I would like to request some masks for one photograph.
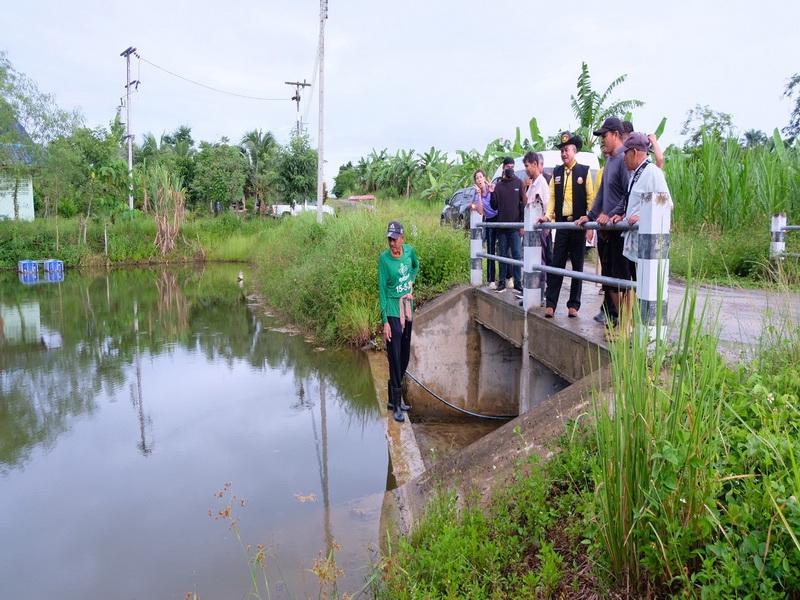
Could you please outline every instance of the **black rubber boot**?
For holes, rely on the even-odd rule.
[[[407,404],[406,403],[403,397],[402,392],[402,386],[398,388],[398,392],[397,397],[398,395],[400,407],[402,411],[407,411],[411,410],[411,405]]]
[[[401,394],[401,388],[397,387],[391,387],[391,393],[392,391],[391,399],[394,405],[394,413],[393,417],[395,421],[400,422],[405,421],[405,417],[403,412],[401,408],[402,399]]]
[[[395,411],[395,406],[392,394],[392,386],[390,380],[387,384],[387,396],[388,400],[387,405],[387,410],[391,412]]]

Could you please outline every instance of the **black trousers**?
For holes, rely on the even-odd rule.
[[[401,329],[400,318],[388,316],[387,319],[391,329],[391,340],[387,343],[386,348],[389,366],[389,385],[392,387],[400,387],[408,365],[410,357],[410,345],[412,330],[412,320],[405,320],[405,327]]]
[[[567,258],[571,262],[572,270],[582,272],[583,268],[585,252],[585,233],[582,229],[577,231],[569,230],[557,230],[553,250],[553,266],[559,268],[566,268]],[[546,306],[556,309],[564,276],[548,274],[547,281]],[[581,301],[582,281],[572,277],[569,298],[567,304],[568,308],[580,309]]]

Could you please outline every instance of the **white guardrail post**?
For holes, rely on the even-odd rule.
[[[477,225],[482,222],[482,215],[475,210],[470,210],[470,282],[472,286],[480,286],[483,281],[483,274],[482,259],[476,255],[482,251],[482,229]]]
[[[669,254],[672,204],[668,193],[651,193],[643,195],[638,229],[637,293],[641,318],[641,334],[645,340],[655,341],[656,336],[664,336],[667,315],[669,271]],[[662,324],[657,329],[657,323]]]
[[[787,223],[787,218],[785,213],[773,214],[771,221],[771,233],[770,256],[773,259],[778,259],[782,258],[785,252],[785,232],[783,229]]]
[[[541,303],[541,292],[540,279],[544,274],[536,268],[541,266],[542,249],[541,232],[533,228],[541,213],[541,207],[537,204],[527,204],[524,211],[523,263],[523,308],[526,314],[531,307],[538,307]]]

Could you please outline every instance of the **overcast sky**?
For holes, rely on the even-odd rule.
[[[769,132],[788,123],[791,104],[781,96],[789,76],[800,70],[797,29],[800,18],[800,1],[760,1],[584,2],[405,0],[330,0],[325,53],[325,125],[326,179],[331,180],[341,164],[376,149],[482,149],[495,137],[513,138],[515,125],[524,129],[533,115],[546,135],[577,125],[568,105],[583,61],[588,62],[595,89],[603,88],[619,74],[629,74],[615,98],[637,98],[647,103],[633,115],[637,129],[652,131],[663,115],[669,119],[663,143],[682,142],[679,131],[687,110],[699,103],[731,114],[739,132],[754,128]],[[283,100],[254,101],[216,93],[187,83],[134,58],[131,71],[142,82],[132,104],[134,132],[160,134],[188,124],[196,140],[215,141],[225,135],[234,143],[249,129],[271,130],[284,143],[295,123],[295,107],[286,80],[312,80],[318,40],[319,3],[313,0],[209,1],[30,0],[3,3],[1,47],[17,70],[30,76],[64,108],[79,107],[91,127],[110,122],[125,88],[125,63],[119,52],[134,45],[142,58],[190,79],[242,94]],[[315,145],[317,134],[317,90],[305,91],[301,107]]]

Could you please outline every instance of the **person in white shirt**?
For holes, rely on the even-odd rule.
[[[544,173],[544,160],[542,154],[535,152],[527,152],[523,158],[523,163],[528,176],[525,180],[527,204],[534,206],[534,222],[538,222],[544,215],[550,199],[549,183]],[[542,252],[542,264],[550,265],[552,261],[552,238],[549,230],[541,230]],[[542,290],[542,297],[544,300],[544,293],[546,278],[544,274],[540,279]]]
[[[631,173],[628,189],[625,200],[625,215],[615,215],[612,219],[612,224],[624,220],[631,225],[638,223],[641,206],[644,199],[650,198],[661,203],[667,203],[671,209],[673,204],[663,171],[648,159],[648,152],[650,145],[650,140],[647,135],[637,132],[632,132],[624,142],[624,157],[625,165]],[[632,262],[631,271],[634,281],[636,277],[636,263],[638,256],[638,231],[632,230],[625,233],[623,248],[623,256]],[[625,310],[629,315],[632,308],[633,294],[629,293],[626,296]]]

